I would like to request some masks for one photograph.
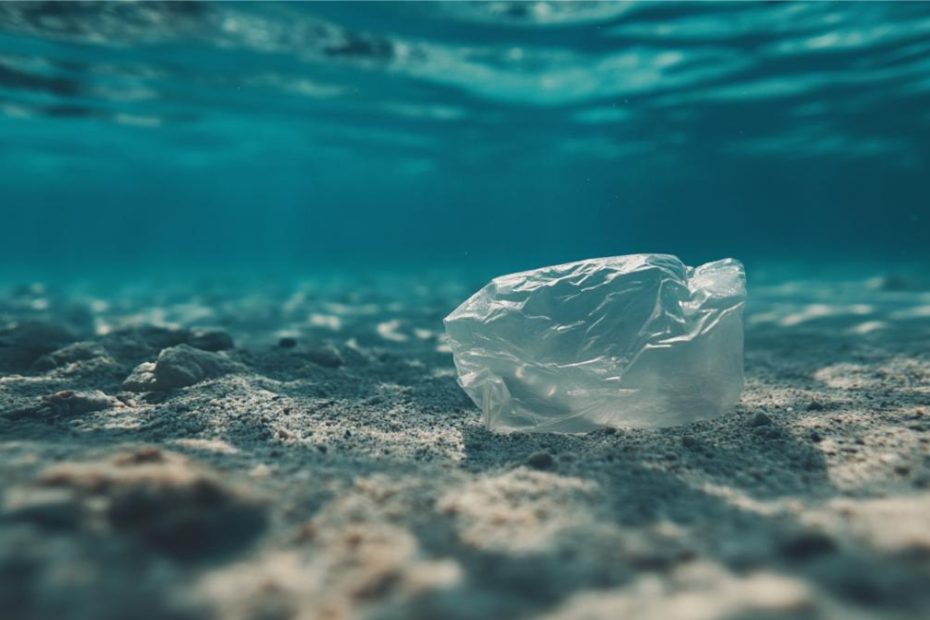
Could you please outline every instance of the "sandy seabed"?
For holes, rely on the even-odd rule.
[[[0,616],[7,619],[132,619],[549,618],[930,618],[930,294],[887,282],[797,282],[751,288],[746,319],[746,388],[735,414],[656,432],[603,429],[584,435],[495,435],[483,428],[479,413],[456,384],[452,359],[441,337],[441,318],[481,282],[371,280],[262,286],[211,285],[121,289],[6,287],[0,298]]]

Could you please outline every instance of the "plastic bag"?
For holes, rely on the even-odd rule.
[[[467,300],[444,320],[461,386],[483,412],[486,425],[494,431],[582,432],[601,427],[662,427],[712,417],[730,410],[738,400],[743,386],[743,343],[742,310],[746,299],[744,269],[739,261],[726,259],[691,268],[672,255],[642,254],[580,261],[497,277]]]

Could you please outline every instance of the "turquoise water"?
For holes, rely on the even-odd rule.
[[[647,251],[676,253],[689,263],[732,255],[748,264],[787,260],[809,271],[814,264],[867,265],[873,273],[893,263],[922,264],[930,252],[930,3],[490,3],[2,3],[0,16],[0,272],[17,277],[60,278],[158,274],[167,278],[217,270],[252,275],[453,268],[493,273],[586,257]]]

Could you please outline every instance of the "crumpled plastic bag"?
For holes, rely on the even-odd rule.
[[[463,303],[444,320],[461,386],[482,411],[487,426],[494,431],[555,432],[582,432],[601,427],[660,427],[685,423],[722,414],[737,403],[743,386],[743,341],[742,310],[746,299],[744,270],[740,262],[730,258],[691,268],[672,255],[641,254],[580,261],[497,277]]]

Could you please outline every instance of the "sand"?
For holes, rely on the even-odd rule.
[[[494,435],[482,427],[479,413],[456,384],[451,357],[441,337],[441,318],[481,281],[368,278],[324,283],[107,288],[7,286],[0,299],[0,617],[12,619],[51,619],[522,618],[917,618],[930,613],[930,294],[890,279],[865,282],[787,282],[751,287],[746,322],[746,389],[734,414],[690,425],[653,431],[604,429],[581,435]]]

